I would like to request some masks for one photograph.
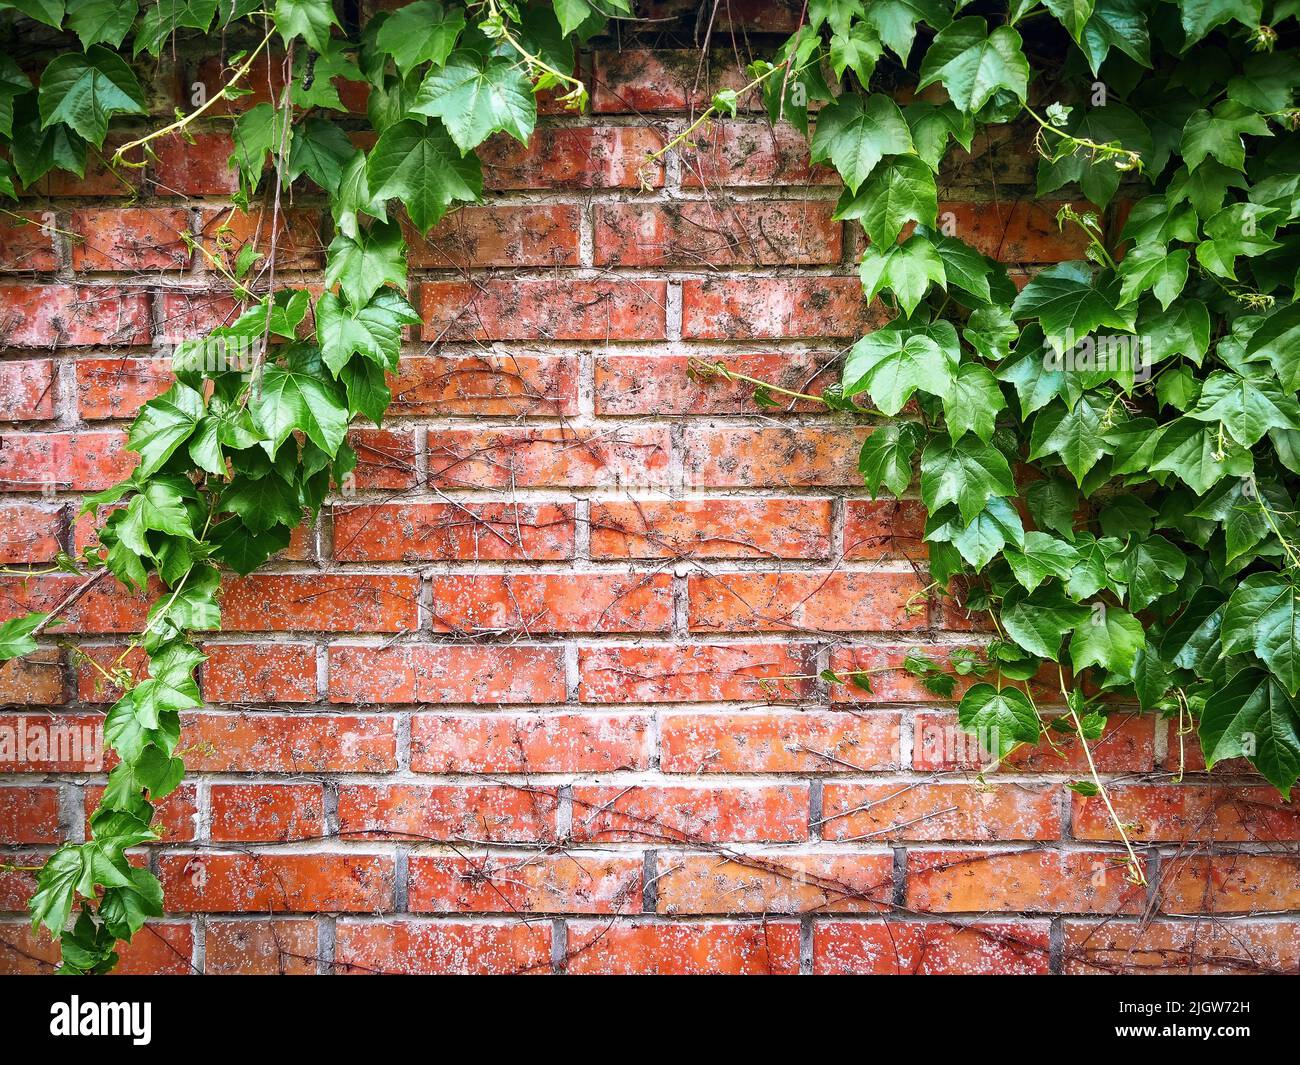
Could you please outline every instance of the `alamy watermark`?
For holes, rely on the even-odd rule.
[[[49,717],[18,717],[13,724],[0,724],[0,765],[22,765],[52,763],[78,768],[82,771],[99,771],[103,769],[105,748],[102,723],[73,723]]]

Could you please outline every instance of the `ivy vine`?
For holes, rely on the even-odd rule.
[[[575,75],[575,42],[602,30],[608,15],[629,14],[626,0],[562,0],[554,5],[487,0],[467,6],[424,0],[369,18],[355,39],[344,34],[330,0],[278,0],[268,12],[258,0],[160,0],[138,12],[135,0],[2,0],[0,9],[11,8],[67,35],[35,87],[11,55],[0,54],[0,130],[8,155],[0,160],[0,191],[12,198],[56,167],[83,176],[90,150],[101,151],[113,119],[147,114],[145,91],[121,52],[155,57],[179,35],[221,34],[256,43],[228,60],[229,81],[200,107],[115,151],[109,163],[121,167],[164,136],[183,136],[218,103],[250,94],[250,72],[282,61],[289,73],[278,99],[253,105],[232,121],[240,207],[249,208],[258,195],[271,199],[272,233],[277,231],[281,192],[305,175],[328,193],[336,234],[326,252],[324,294],[276,284],[274,248],[264,264],[251,241],[230,263],[200,248],[246,308],[233,323],[176,346],[174,386],[143,406],[129,431],[128,446],[140,459],[129,479],[85,499],[83,513],[106,514],[94,548],[59,565],[86,579],[54,610],[18,617],[0,626],[0,661],[31,653],[39,636],[105,575],[155,596],[144,630],[112,665],[86,660],[121,696],[107,712],[103,735],[117,758],[83,844],[64,843],[41,869],[30,907],[33,923],[61,939],[62,973],[102,973],[117,964],[116,946],[164,911],[160,881],[127,859],[129,849],[156,839],[154,805],[178,787],[185,767],[177,752],[181,712],[203,705],[195,672],[204,659],[193,634],[219,629],[221,567],[245,575],[287,546],[292,532],[357,465],[346,431],[358,415],[380,424],[391,398],[384,374],[397,368],[402,329],[422,320],[407,298],[407,248],[390,204],[397,201],[424,234],[456,204],[480,200],[483,180],[475,148],[498,131],[527,143],[536,122],[538,93],[548,91],[574,110],[587,104],[587,88]],[[338,80],[368,83],[373,148],[361,151],[329,114],[343,111]],[[147,655],[147,672],[137,679],[125,663],[136,648]]]

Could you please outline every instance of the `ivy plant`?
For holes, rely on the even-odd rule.
[[[884,416],[861,449],[861,471],[871,492],[921,496],[932,588],[988,623],[994,680],[974,684],[960,701],[959,724],[986,737],[997,759],[1064,728],[1089,746],[1116,705],[1131,702],[1176,718],[1181,733],[1197,730],[1207,765],[1244,757],[1287,798],[1300,774],[1300,537],[1295,509],[1300,479],[1300,307],[1294,302],[1300,262],[1300,51],[1296,0],[1036,0],[970,5],[949,0],[819,0],[772,61],[752,66],[771,117],[810,129],[811,158],[834,167],[844,182],[836,217],[859,221],[868,239],[859,266],[865,298],[884,301],[896,317],[847,351],[840,388],[819,399],[836,410]],[[1062,208],[1058,222],[1081,234],[1086,256],[1018,277],[977,249],[939,212],[938,173],[950,149],[968,149],[987,127],[1009,125],[1028,132],[1037,150],[1039,195],[1077,188],[1094,209]],[[1065,712],[1057,715],[1012,684],[1055,671]],[[1076,789],[1106,797],[1096,773]],[[735,113],[735,99],[719,95],[712,113]],[[723,364],[702,370],[733,377]],[[1130,847],[1132,877],[1142,873]]]
[[[323,294],[275,283],[274,258],[253,248],[198,247],[244,307],[231,323],[176,347],[172,388],[142,406],[127,438],[139,461],[126,481],[85,499],[84,511],[102,520],[97,545],[58,566],[84,576],[77,588],[51,611],[15,618],[0,626],[0,661],[30,653],[45,628],[65,622],[80,597],[106,575],[153,597],[145,628],[113,664],[86,660],[119,695],[103,725],[115,761],[84,843],[66,843],[44,864],[30,906],[33,923],[61,939],[62,973],[105,973],[117,963],[116,945],[163,911],[162,887],[152,872],[129,861],[130,848],[157,839],[153,807],[179,786],[185,767],[178,751],[182,712],[203,705],[195,671],[205,659],[194,635],[219,628],[221,571],[247,574],[288,545],[292,533],[356,467],[346,431],[358,415],[380,424],[391,399],[385,373],[396,369],[403,328],[421,321],[407,297],[406,252],[399,212],[425,234],[455,205],[479,200],[483,181],[475,148],[498,132],[526,143],[535,127],[538,92],[581,110],[588,94],[575,72],[575,43],[600,31],[609,15],[627,14],[627,0],[566,0],[556,5],[487,0],[467,4],[422,0],[370,18],[358,34],[346,35],[329,0],[276,0],[269,11],[254,0],[161,0],[138,10],[133,0],[14,0],[0,3],[63,34],[36,86],[12,56],[0,53],[0,192],[12,198],[55,168],[83,176],[90,152],[102,153],[111,123],[146,115],[146,95],[129,57],[157,56],[180,37],[249,42],[228,62],[229,82],[193,111],[116,149],[109,162],[124,167],[164,136],[188,137],[196,120],[216,114],[215,104],[250,94],[251,72],[282,63],[289,75],[278,98],[246,108],[234,118],[231,168],[239,174],[241,207],[263,201],[275,233],[282,192],[303,177],[327,192],[336,233],[327,251]],[[337,88],[345,80],[367,85],[373,148],[359,149],[335,118],[346,112]],[[145,669],[127,669],[128,654],[143,650]]]

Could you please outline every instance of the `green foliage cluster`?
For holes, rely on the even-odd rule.
[[[144,632],[133,642],[148,655],[147,672],[137,679],[119,663],[101,672],[124,693],[106,714],[105,739],[118,757],[84,843],[63,845],[43,867],[30,905],[33,922],[61,938],[63,973],[100,973],[114,967],[117,944],[163,911],[162,886],[151,872],[128,861],[127,850],[156,838],[153,805],[177,788],[185,767],[177,752],[181,712],[203,705],[194,672],[204,659],[192,635],[220,627],[220,567],[247,574],[288,544],[292,532],[356,466],[346,429],[357,414],[379,424],[391,399],[384,373],[397,367],[402,328],[421,320],[407,299],[406,244],[391,205],[397,200],[420,232],[427,232],[454,204],[478,200],[482,183],[475,147],[499,131],[526,143],[536,122],[536,92],[554,90],[575,109],[586,104],[586,87],[575,77],[575,42],[601,30],[608,14],[627,13],[626,0],[562,0],[554,5],[488,0],[468,5],[422,0],[369,19],[356,40],[343,33],[330,0],[277,0],[269,12],[256,0],[160,0],[139,10],[131,0],[4,0],[1,5],[66,33],[65,51],[47,65],[36,89],[11,56],[0,54],[0,128],[9,158],[0,160],[0,191],[12,197],[55,167],[83,175],[89,150],[102,148],[112,119],[146,114],[146,94],[123,53],[156,55],[179,35],[251,34],[260,43],[230,60],[236,77],[203,107],[118,152],[115,160],[165,134],[187,135],[189,124],[219,99],[245,94],[248,71],[278,43],[293,71],[281,99],[256,105],[235,119],[233,167],[240,174],[242,204],[307,176],[328,193],[336,234],[326,253],[326,290],[314,303],[307,289],[282,287],[258,297],[258,256],[249,244],[229,269],[213,258],[246,308],[234,323],[179,345],[174,357],[175,385],[140,409],[127,441],[140,460],[129,479],[85,500],[85,511],[105,516],[98,550],[66,565],[93,580],[104,569],[128,587],[157,593]],[[369,83],[369,123],[379,137],[370,152],[359,150],[331,115],[345,111],[338,94],[339,79]],[[29,653],[56,612],[18,617],[0,627],[0,661]]]
[[[861,471],[871,492],[909,493],[919,476],[932,578],[996,627],[990,655],[1001,679],[1026,680],[1056,666],[1075,731],[1094,739],[1108,704],[1125,695],[1198,729],[1208,765],[1243,756],[1287,796],[1300,773],[1300,550],[1295,503],[1300,481],[1300,309],[1295,300],[1300,254],[1299,52],[1296,0],[1024,0],[1007,5],[927,0],[811,0],[807,21],[770,62],[753,66],[770,112],[809,130],[809,101],[818,101],[811,157],[834,166],[845,182],[837,217],[860,220],[869,239],[859,270],[867,297],[888,300],[898,317],[852,346],[833,408],[888,415],[861,450]],[[937,205],[938,168],[953,143],[969,150],[980,129],[1008,122],[1035,130],[1040,195],[1075,184],[1104,215],[1063,209],[1060,221],[1086,234],[1088,258],[1043,269],[1019,291],[1006,270],[944,227]],[[1029,695],[1000,681],[975,684],[960,704],[960,724],[996,738],[995,755],[1039,741],[1052,723]],[[1096,694],[1087,699],[1068,678],[1087,673]]]

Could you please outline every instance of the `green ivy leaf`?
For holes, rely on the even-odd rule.
[[[873,171],[850,202],[837,208],[836,218],[859,218],[873,245],[885,248],[893,245],[907,222],[912,221],[925,226],[934,226],[937,215],[937,193],[934,173],[921,159],[914,155],[893,156]]]
[[[1090,613],[1089,608],[1066,599],[1056,583],[1039,588],[1031,594],[1014,587],[1004,598],[1000,621],[1007,633],[1016,644],[1038,657],[1059,661],[1061,641],[1065,634],[1088,620]]]
[[[963,112],[976,112],[999,90],[1007,90],[1024,103],[1028,93],[1029,64],[1023,53],[1021,36],[1009,26],[999,26],[990,34],[983,18],[967,17],[952,23],[937,34],[922,63],[918,88],[922,89],[936,82],[942,82],[954,104]]]
[[[846,93],[821,111],[811,145],[811,161],[816,162],[831,161],[849,189],[854,195],[885,155],[911,154],[914,150],[910,132],[902,113],[891,98],[879,93],[866,97],[856,93]]]
[[[276,26],[287,46],[295,37],[302,37],[312,49],[318,52],[327,52],[331,27],[339,25],[330,0],[276,0],[273,13]]]
[[[1222,424],[1233,439],[1246,448],[1253,447],[1272,428],[1300,430],[1300,407],[1293,393],[1286,393],[1272,377],[1256,379],[1228,371],[1215,371],[1204,381],[1197,406],[1186,416],[1197,421]]]
[[[1095,393],[1085,393],[1071,408],[1060,402],[1054,402],[1035,417],[1031,432],[1029,459],[1036,459],[1048,455],[1057,455],[1075,478],[1076,484],[1082,485],[1084,478],[1107,450],[1101,432],[1109,405]]]
[[[318,301],[316,309],[318,336],[324,361],[336,378],[353,354],[361,354],[383,368],[397,370],[402,326],[421,323],[420,314],[400,295],[389,288],[377,293],[368,304],[358,309],[351,307],[331,293],[325,292]]]
[[[119,114],[146,114],[143,92],[133,71],[115,52],[96,44],[83,53],[72,52],[62,55],[50,63],[42,75],[38,96],[43,129],[63,122],[96,147],[102,146],[111,116]]]
[[[874,428],[862,446],[858,465],[868,489],[875,496],[882,485],[897,497],[902,497],[912,482],[914,456],[925,436],[925,430],[916,422],[894,421]]]
[[[1151,67],[1149,31],[1147,27],[1146,12],[1140,0],[1097,0],[1094,10],[1084,27],[1079,44],[1088,61],[1092,74],[1096,77],[1112,46],[1117,48],[1143,67]]]
[[[374,223],[355,240],[341,233],[336,236],[328,249],[325,280],[328,286],[338,285],[352,307],[361,308],[368,304],[372,296],[388,283],[404,291],[407,284],[407,269],[406,248],[400,225],[395,221]]]
[[[1063,349],[1069,348],[1101,326],[1128,331],[1134,326],[1134,312],[1121,310],[1115,303],[1114,287],[1104,279],[1094,280],[1092,272],[1084,263],[1068,262],[1050,267],[1038,273],[1020,293],[1012,306],[1012,315],[1019,319],[1034,317],[1040,321],[1048,343]]]
[[[217,0],[164,0],[147,6],[137,24],[134,39],[133,54],[138,55],[142,50],[155,57],[160,54],[164,45],[178,30],[187,28],[207,31],[211,25],[218,6]]]
[[[1120,306],[1134,302],[1145,290],[1152,289],[1162,308],[1166,310],[1184,289],[1188,276],[1190,255],[1186,248],[1172,251],[1155,245],[1142,245],[1129,252],[1119,264],[1117,273],[1123,283],[1118,302]]]
[[[375,200],[381,202],[394,198],[401,200],[417,228],[424,234],[439,221],[454,201],[476,201],[481,196],[482,176],[477,156],[463,156],[439,122],[424,125],[414,120],[405,120],[383,131],[367,162],[367,181]]]
[[[914,235],[901,245],[882,248],[873,244],[866,249],[859,267],[859,272],[868,301],[886,289],[892,293],[907,316],[911,316],[933,282],[942,286],[946,285],[946,276],[943,264],[934,246],[922,236]]]
[[[1249,27],[1259,26],[1261,19],[1261,0],[1181,0],[1178,5],[1185,34],[1184,50],[1203,38],[1214,28],[1231,20],[1235,20]]]
[[[192,435],[205,411],[203,399],[199,392],[178,381],[165,394],[144,404],[130,429],[127,442],[130,448],[140,454],[142,460],[137,468],[137,476],[142,479],[152,477],[168,460],[178,447]]]
[[[918,23],[924,23],[933,29],[942,30],[951,22],[951,8],[941,0],[873,0],[865,6],[864,16],[885,45],[898,56],[900,63],[906,65],[915,36]]]
[[[50,615],[46,613],[30,613],[9,619],[0,625],[0,662],[24,656],[37,649],[37,645],[31,634],[34,630],[45,622]]]
[[[319,447],[331,455],[337,452],[345,437],[348,423],[347,409],[334,387],[314,374],[303,370],[269,365],[264,372],[259,395],[252,400],[251,409],[258,426],[268,437],[262,446],[273,459],[281,445],[295,431],[300,430]]]
[[[1023,545],[1019,548],[1005,550],[1004,556],[1016,579],[1026,590],[1032,592],[1045,580],[1053,576],[1064,580],[1069,578],[1078,559],[1077,551],[1072,545],[1049,534],[1037,531],[1032,531],[1025,534]]]
[[[968,432],[972,432],[987,444],[993,436],[997,414],[1007,406],[995,377],[985,366],[964,362],[957,371],[946,394],[941,393],[949,434],[954,440]]]
[[[1245,757],[1288,799],[1300,771],[1300,719],[1295,702],[1276,679],[1262,669],[1248,668],[1237,673],[1208,697],[1201,714],[1198,732],[1207,767],[1232,758]]]
[[[1300,690],[1300,590],[1292,576],[1276,572],[1252,574],[1240,583],[1229,598],[1222,620],[1223,649],[1227,653],[1253,652],[1278,679],[1292,697]]]
[[[855,344],[846,360],[843,376],[843,393],[850,397],[867,391],[877,408],[887,415],[897,414],[918,388],[937,396],[947,395],[952,386],[955,366],[936,342],[927,336],[891,330],[879,330],[861,339]]]
[[[120,46],[135,19],[137,11],[137,0],[69,0],[67,11],[68,28],[77,34],[85,51],[95,44],[105,44],[114,49]]]
[[[1038,742],[1040,731],[1040,719],[1028,697],[1017,688],[995,688],[992,684],[980,683],[971,687],[964,695],[958,708],[958,721],[961,729],[978,734],[985,749],[999,758],[1004,757],[1020,744]]]
[[[497,132],[502,130],[525,145],[531,136],[536,120],[536,104],[529,81],[513,59],[486,57],[468,50],[454,52],[443,68],[435,66],[420,88],[412,108],[413,112],[440,118],[463,155]]]
[[[1070,654],[1073,667],[1077,672],[1092,665],[1126,676],[1131,676],[1137,652],[1145,643],[1145,634],[1141,624],[1129,611],[1097,604],[1089,613],[1089,617],[1074,628],[1070,644]]]
[[[994,447],[968,435],[955,442],[939,437],[932,439],[923,452],[921,467],[921,493],[926,507],[932,513],[948,503],[956,503],[967,525],[984,509],[990,497],[1015,495],[1014,480],[1005,456]]]
[[[427,61],[437,67],[443,66],[465,26],[464,12],[459,9],[446,10],[435,0],[420,0],[395,10],[379,29],[376,39],[378,49],[392,56],[399,71],[404,75]]]

